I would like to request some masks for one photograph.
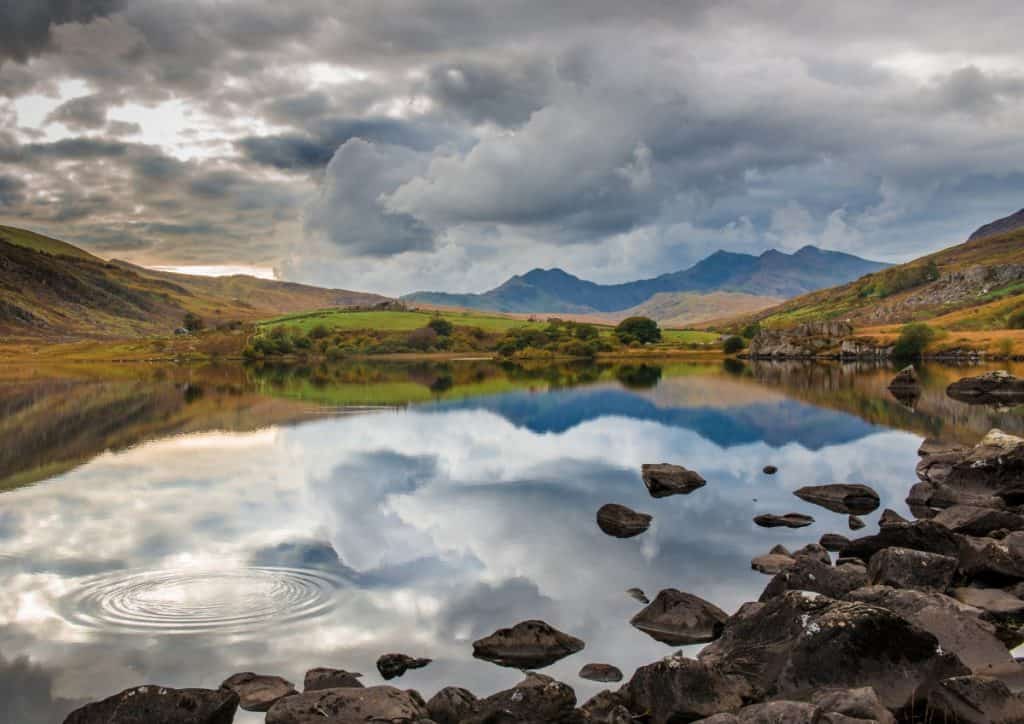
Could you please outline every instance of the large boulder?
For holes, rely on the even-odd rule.
[[[920,390],[920,383],[915,369],[913,365],[908,365],[899,371],[889,383],[888,389],[895,392],[905,392],[913,390]]]
[[[63,724],[232,724],[239,702],[238,694],[230,690],[180,689],[148,685],[131,688],[98,702],[88,704],[70,713]]]
[[[832,533],[826,533],[821,536],[818,544],[828,551],[838,552],[848,546],[850,542],[849,538],[840,534]]]
[[[748,689],[741,678],[723,675],[715,668],[677,654],[637,669],[632,678],[620,691],[633,714],[646,716],[652,724],[666,724],[691,721],[723,712],[734,712],[742,707]]]
[[[948,588],[957,569],[958,558],[898,547],[891,547],[880,550],[871,557],[868,568],[868,576],[873,585],[883,585],[892,587],[944,591]]]
[[[514,687],[478,701],[473,715],[462,720],[463,724],[486,724],[507,723],[534,724],[568,722],[574,720],[576,699],[572,688],[547,676],[529,673],[525,679]]]
[[[959,571],[965,578],[994,586],[1008,585],[1020,581],[1024,581],[1024,545],[1021,544],[1024,533],[1016,532],[1001,540],[988,537],[960,536],[959,559]]]
[[[362,688],[348,687],[307,692],[279,700],[269,710],[266,717],[266,724],[364,724],[371,721],[386,721],[392,724],[428,724],[429,714],[423,701],[415,692],[405,691],[389,686],[373,686]]]
[[[654,601],[635,615],[629,622],[635,627],[657,640],[670,645],[684,645],[704,643],[714,640],[719,634],[724,623],[729,615],[713,604],[697,596],[674,589],[666,589],[659,592]]]
[[[886,609],[934,636],[943,650],[953,654],[974,673],[986,674],[1012,662],[1012,658],[1004,644],[999,640],[995,627],[981,618],[979,611],[941,593],[895,589],[883,586],[871,586],[849,593],[849,599]]]
[[[678,494],[688,494],[704,486],[707,482],[701,475],[684,467],[666,463],[642,465],[642,479],[651,496],[655,498],[660,498]]]
[[[527,620],[509,628],[499,629],[492,634],[473,643],[473,656],[503,666],[522,669],[542,668],[570,655],[581,651],[586,646],[582,640],[558,630],[543,621],[535,620]]]
[[[821,724],[840,724],[844,722],[851,724],[866,722],[875,722],[879,724],[895,724],[895,717],[883,705],[874,689],[867,687],[849,689],[825,689],[814,692],[810,700],[826,715]],[[836,714],[849,718],[844,720],[827,715]]]
[[[948,678],[929,688],[921,701],[915,703],[911,710],[926,712],[926,722],[938,724],[1019,724],[1024,721],[1024,697],[1011,691],[1004,682],[996,678],[976,675]]]
[[[1024,439],[993,429],[986,434],[978,444],[968,451],[953,450],[922,456],[918,464],[918,476],[924,481],[948,486],[955,489],[980,495],[996,495],[1003,498],[1010,504],[1016,504],[1022,497],[1021,487],[1024,476]]]
[[[970,404],[1001,405],[1016,405],[1024,403],[1024,379],[1020,379],[1004,371],[991,371],[978,376],[962,378],[948,386],[946,392],[949,397]]]
[[[861,484],[837,483],[798,488],[794,494],[803,500],[820,506],[837,513],[860,515],[872,512],[880,506],[880,497],[871,487]]]
[[[1011,592],[998,589],[986,588],[962,587],[952,589],[951,595],[963,604],[982,610],[981,618],[995,626],[997,636],[1010,650],[1024,643],[1024,600]]]
[[[306,672],[304,679],[304,692],[334,688],[340,688],[351,687],[360,688],[364,686],[359,680],[363,674],[356,672],[350,672],[346,670],[320,667],[312,669]]]
[[[619,693],[603,690],[586,701],[577,711],[585,724],[634,724],[633,717],[626,705],[626,698]]]
[[[777,574],[767,585],[759,600],[763,602],[783,595],[788,591],[808,591],[834,598],[843,598],[851,591],[867,585],[868,575],[865,569],[857,566],[847,565],[833,567],[808,557],[800,557],[795,564]]]
[[[221,684],[221,688],[233,691],[239,696],[240,707],[248,711],[266,712],[277,700],[297,693],[292,683],[278,676],[262,675],[251,672],[236,673],[229,677]]]
[[[471,692],[461,687],[449,686],[438,691],[426,704],[431,720],[439,724],[458,724],[475,713],[478,705],[478,698]]]
[[[636,536],[646,531],[650,525],[653,517],[648,514],[640,513],[620,504],[609,503],[604,505],[597,511],[596,518],[599,528],[608,535],[619,538],[627,538]]]
[[[759,572],[770,575],[774,575],[791,566],[795,563],[795,558],[784,546],[778,545],[771,549],[770,553],[755,557],[751,561],[751,568]]]
[[[388,653],[379,657],[376,663],[377,668],[382,677],[387,680],[402,676],[406,671],[425,667],[430,664],[432,660],[428,658],[418,658],[399,653]]]
[[[581,668],[578,675],[582,678],[588,680],[606,683],[611,683],[621,681],[623,677],[622,671],[613,665],[601,663],[588,663]]]
[[[855,601],[838,601],[806,592],[790,591],[765,603],[745,605],[727,624],[722,636],[701,651],[699,660],[725,675],[742,676],[754,690],[752,698],[800,698],[822,688],[872,686],[887,709],[898,709],[910,702],[918,689],[932,681],[969,672],[956,656],[942,650],[936,637],[884,608]]]
[[[784,515],[768,514],[762,514],[754,517],[753,522],[761,527],[772,528],[778,527],[797,528],[801,528],[814,524],[814,519],[809,516],[797,513],[789,513]]]
[[[880,550],[891,547],[899,547],[951,556],[956,556],[960,548],[960,537],[946,527],[929,520],[923,520],[912,523],[883,527],[878,534],[855,539],[839,553],[844,557],[857,557],[867,561]]]
[[[958,533],[974,536],[986,536],[992,532],[998,530],[1016,531],[1024,529],[1024,516],[1003,510],[971,505],[953,505],[942,510],[934,516],[932,520],[945,526]]]

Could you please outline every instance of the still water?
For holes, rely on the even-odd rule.
[[[1024,434],[1023,410],[966,406],[945,397],[947,383],[983,369],[925,368],[923,396],[903,403],[885,391],[892,369],[831,365],[657,364],[519,367],[465,360],[443,364],[362,363],[311,369],[220,367],[5,368],[0,375],[0,720],[13,724],[56,723],[73,707],[139,683],[213,687],[241,670],[283,675],[299,685],[307,669],[325,665],[363,672],[366,685],[382,682],[373,665],[381,653],[398,652],[435,659],[393,683],[431,695],[444,685],[461,685],[482,696],[518,682],[520,673],[472,659],[471,641],[527,618],[540,618],[586,641],[585,650],[544,670],[574,687],[581,701],[602,687],[576,676],[584,662],[612,663],[626,672],[673,651],[627,623],[640,606],[624,590],[675,587],[705,597],[728,611],[759,595],[768,578],[750,570],[749,560],[779,542],[794,549],[830,531],[848,534],[845,517],[802,502],[791,491],[806,484],[868,482],[901,515],[923,436],[973,443],[991,427]],[[701,472],[709,484],[690,495],[653,500],[639,479],[642,462],[676,462]],[[611,501],[654,515],[650,530],[628,541],[607,537],[595,525],[595,511]],[[750,518],[764,512],[812,514],[818,523],[802,530],[759,529]],[[261,722],[264,715],[239,712],[238,722]],[[771,478],[760,471],[768,463],[781,469]]]

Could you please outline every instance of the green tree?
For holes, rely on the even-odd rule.
[[[1024,309],[1020,309],[1010,314],[1007,320],[1007,329],[1024,329]]]
[[[588,340],[595,339],[599,336],[599,332],[596,326],[591,324],[581,323],[576,326],[574,330],[574,334],[576,338],[584,341]]]
[[[191,312],[187,312],[183,318],[183,326],[190,332],[196,332],[201,331],[204,327],[204,323],[201,317]]]
[[[741,336],[746,339],[752,339],[758,335],[761,331],[761,326],[759,322],[753,322],[753,323],[746,325],[741,332]]]
[[[929,343],[935,339],[936,333],[934,329],[925,323],[912,323],[904,326],[893,350],[893,356],[898,359],[919,359]]]
[[[723,343],[723,352],[726,354],[735,354],[742,350],[746,345],[742,337],[733,335],[726,338]]]
[[[434,317],[428,322],[427,326],[435,332],[438,336],[445,337],[451,335],[454,330],[454,324],[448,320],[441,317]]]
[[[647,317],[637,316],[624,319],[617,326],[615,330],[616,336],[626,345],[634,341],[645,344],[660,341],[662,336],[660,329],[655,321]]]

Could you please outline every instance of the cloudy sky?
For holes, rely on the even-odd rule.
[[[1024,5],[1009,0],[824,3],[800,0],[583,1],[376,0],[369,2],[246,0],[0,0],[0,220],[70,239],[103,256],[159,266],[274,269],[281,278],[391,293],[425,289],[479,291],[535,266],[557,266],[598,281],[617,281],[682,268],[718,248],[755,252],[774,247],[790,251],[809,243],[893,262],[960,241],[977,225],[1024,207],[1024,54],[1019,41]]]

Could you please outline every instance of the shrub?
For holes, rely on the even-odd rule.
[[[761,326],[759,322],[754,322],[744,327],[741,333],[742,337],[749,340],[757,336],[761,331]]]
[[[429,326],[414,330],[407,335],[406,340],[407,345],[413,349],[423,351],[430,349],[437,343],[438,334],[432,327]]]
[[[1010,314],[1007,320],[1006,328],[1010,329],[1024,329],[1024,309],[1020,309]]]
[[[578,339],[586,341],[587,340],[596,339],[599,335],[599,331],[594,325],[588,324],[578,324],[574,330],[574,336]]]
[[[435,317],[428,322],[427,326],[435,332],[438,336],[445,337],[451,335],[454,329],[453,323],[448,320],[441,317]]]
[[[912,323],[904,326],[893,350],[893,356],[899,359],[919,359],[928,344],[935,339],[936,333],[934,329],[925,323]]]
[[[615,329],[615,333],[624,344],[630,344],[634,341],[644,344],[656,342],[661,340],[661,331],[656,322],[652,319],[640,316],[623,319]]]
[[[183,318],[183,327],[190,332],[196,332],[201,331],[204,327],[204,323],[201,317],[191,312],[187,312]]]
[[[315,339],[323,339],[329,336],[329,330],[325,324],[321,323],[313,327],[308,336]]]
[[[723,343],[723,352],[726,354],[734,354],[742,350],[746,345],[744,339],[739,336],[728,336]]]

